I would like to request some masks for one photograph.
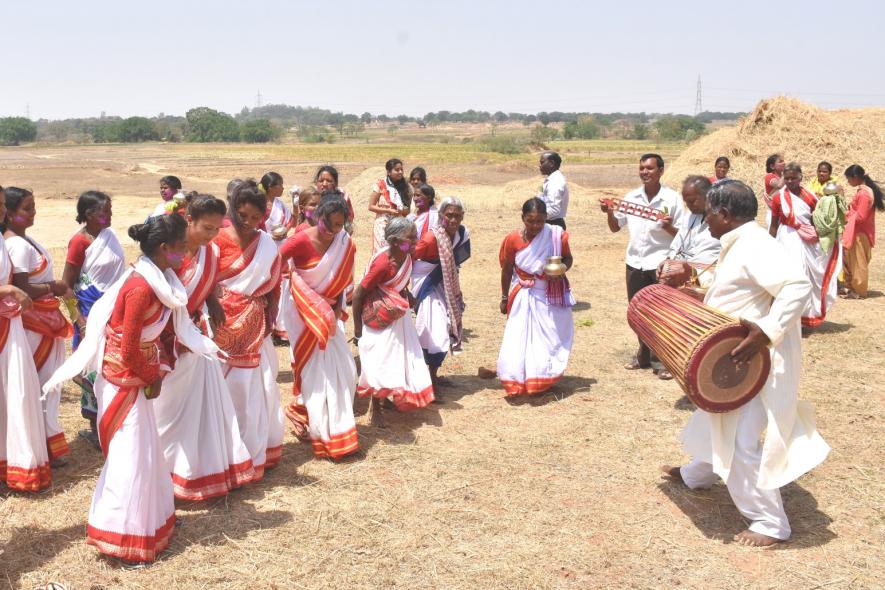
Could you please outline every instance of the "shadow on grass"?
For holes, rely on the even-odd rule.
[[[725,485],[719,483],[708,489],[691,490],[680,482],[668,479],[658,484],[658,488],[691,520],[693,525],[707,538],[721,541],[727,544],[732,543],[734,535],[746,529],[749,524],[735,507]],[[794,481],[781,489],[784,504],[792,529],[792,535],[788,542],[775,545],[772,549],[783,550],[800,549],[824,545],[836,538],[836,534],[828,528],[833,519],[818,509],[818,504],[813,495]]]
[[[8,583],[10,588],[17,588],[22,575],[38,569],[64,551],[73,544],[83,543],[85,539],[85,523],[53,530],[32,526],[12,528],[3,532],[10,536],[10,540],[0,546],[0,572],[2,572],[4,581]]]
[[[548,390],[534,396],[519,396],[507,397],[506,400],[511,406],[516,406],[529,405],[534,407],[546,405],[553,402],[559,402],[568,398],[577,393],[585,392],[590,390],[591,386],[598,382],[595,378],[568,375],[563,377],[552,387]]]

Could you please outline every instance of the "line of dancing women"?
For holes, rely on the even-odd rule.
[[[439,202],[423,168],[414,169],[407,182],[401,160],[387,162],[387,176],[375,183],[368,209],[377,215],[372,228],[372,256],[360,280],[355,279],[354,207],[338,186],[338,171],[330,165],[318,169],[313,186],[290,190],[291,203],[284,201],[284,178],[271,171],[258,181],[235,179],[228,184],[226,199],[182,190],[182,181],[171,175],[160,180],[161,201],[143,223],[130,226],[128,236],[139,245],[140,256],[128,266],[121,243],[112,229],[112,198],[104,192],[86,191],[77,200],[76,220],[82,226],[70,240],[61,280],[56,280],[50,254],[27,232],[36,222],[36,198],[32,191],[7,186],[0,199],[0,444],[2,479],[11,490],[38,492],[51,486],[52,469],[63,466],[70,448],[58,419],[62,385],[71,380],[81,388],[81,413],[90,426],[79,432],[106,456],[88,516],[87,542],[129,565],[150,563],[167,547],[175,526],[175,499],[201,502],[260,479],[281,460],[286,417],[300,439],[311,443],[316,457],[340,460],[360,450],[353,408],[355,395],[371,398],[373,422],[383,425],[385,407],[410,412],[436,400],[447,381],[437,374],[447,354],[462,349],[464,303],[458,268],[470,258],[470,233],[464,225],[465,207],[456,196]],[[570,293],[555,318],[545,307],[546,280],[541,268],[551,254],[561,253],[571,265],[566,233],[545,223],[545,202],[531,198],[523,208],[524,229],[508,236],[500,252],[507,283],[510,340],[501,377],[508,395],[541,392],[564,373],[571,341]],[[275,342],[288,345],[293,381],[291,402],[281,407]],[[563,337],[552,367],[537,362],[550,342],[522,338],[533,321]],[[351,314],[359,372],[344,327]],[[72,354],[65,360],[66,340],[71,338]]]

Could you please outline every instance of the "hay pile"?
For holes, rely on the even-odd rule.
[[[730,176],[748,183],[758,193],[762,187],[762,180],[765,174],[765,159],[772,153],[781,153],[787,162],[797,161],[802,165],[806,182],[812,178],[820,161],[825,160],[833,164],[835,176],[842,180],[843,169],[852,164],[861,164],[874,179],[885,179],[885,109],[872,108],[849,110],[826,111],[794,99],[780,96],[760,102],[751,114],[741,120],[737,126],[721,129],[700,139],[688,147],[672,165],[668,165],[664,177],[665,184],[678,189],[683,179],[690,174],[712,175],[714,162],[719,155],[726,155],[732,162]]]
[[[367,168],[344,185],[343,188],[349,196],[354,206],[364,210],[367,206],[371,195],[378,180],[385,177],[386,173],[384,166],[376,166]]]

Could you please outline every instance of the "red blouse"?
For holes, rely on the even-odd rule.
[[[133,274],[122,287],[115,302],[109,324],[112,329],[118,332],[122,330],[121,347],[120,353],[124,364],[138,377],[148,384],[154,383],[159,375],[159,366],[147,364],[141,351],[141,332],[145,325],[158,319],[164,308],[145,279],[137,274]]]
[[[70,239],[68,246],[66,258],[66,262],[74,266],[82,266],[85,261],[86,251],[93,242],[93,238],[82,232],[78,232]]]
[[[854,243],[857,233],[862,233],[866,235],[872,248],[875,244],[875,219],[874,200],[870,190],[867,186],[858,189],[849,206],[846,223],[845,232],[843,239],[843,246],[850,248]]]
[[[372,290],[380,284],[387,282],[397,274],[398,268],[393,260],[390,259],[388,252],[384,252],[375,258],[366,274],[360,282],[361,287],[366,291]]]
[[[521,230],[515,230],[506,236],[502,243],[499,254],[499,260],[502,267],[508,262],[515,264],[516,253],[529,245],[531,240],[527,241],[523,239]],[[571,254],[568,240],[569,236],[567,231],[563,231],[562,236],[562,240],[561,257],[571,256]]]
[[[298,232],[287,238],[280,247],[279,253],[281,258],[284,262],[290,258],[296,268],[309,268],[314,266],[321,260],[323,255],[318,251],[309,237],[303,232]]]
[[[413,259],[418,260],[422,260],[430,262],[439,262],[439,251],[436,236],[433,232],[428,230],[425,233],[417,243]]]

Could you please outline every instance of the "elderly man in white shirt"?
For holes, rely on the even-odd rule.
[[[690,282],[701,287],[707,287],[712,280],[714,272],[709,272],[718,258],[721,247],[720,241],[712,236],[705,216],[706,196],[712,185],[707,177],[699,175],[691,175],[686,178],[682,187],[682,196],[687,212],[680,222],[677,235],[672,242],[666,260],[659,265],[658,272],[659,282],[678,288]],[[683,260],[689,262],[691,271],[687,274],[683,273],[683,266],[670,264],[667,260]]]
[[[566,180],[560,169],[562,158],[557,152],[547,151],[540,154],[539,165],[539,170],[546,178],[542,186],[542,191],[536,196],[544,202],[547,208],[547,219],[546,223],[556,225],[566,229],[565,219],[569,200],[569,193]]]
[[[662,466],[665,475],[693,489],[711,487],[718,476],[724,481],[737,508],[750,523],[748,529],[736,535],[733,540],[743,545],[766,546],[788,539],[791,532],[779,489],[821,463],[831,449],[816,430],[813,410],[809,404],[798,399],[801,353],[800,317],[811,292],[811,285],[800,264],[755,221],[758,204],[752,189],[738,181],[725,180],[717,184],[707,195],[707,218],[712,236],[721,239],[722,246],[713,282],[705,298],[705,303],[737,318],[749,329],[748,335],[731,353],[732,360],[739,364],[748,361],[761,350],[771,355],[771,369],[768,379],[759,394],[741,407],[726,413],[710,413],[699,409],[691,416],[681,436],[685,452],[693,458],[683,467]]]
[[[626,225],[630,235],[626,255],[626,279],[628,302],[642,288],[657,283],[657,269],[661,262],[666,259],[671,244],[684,215],[682,199],[674,190],[661,185],[660,180],[664,170],[664,161],[660,155],[651,153],[640,156],[639,175],[643,186],[625,195],[624,201],[635,203],[661,210],[664,215],[663,219],[653,220],[617,212],[606,199],[600,200],[601,210],[607,214],[608,227],[613,232],[618,232]],[[654,358],[649,348],[640,340],[638,350],[633,359],[625,365],[625,369],[632,370],[651,367],[653,362],[655,371],[661,379],[671,379],[672,375]]]

